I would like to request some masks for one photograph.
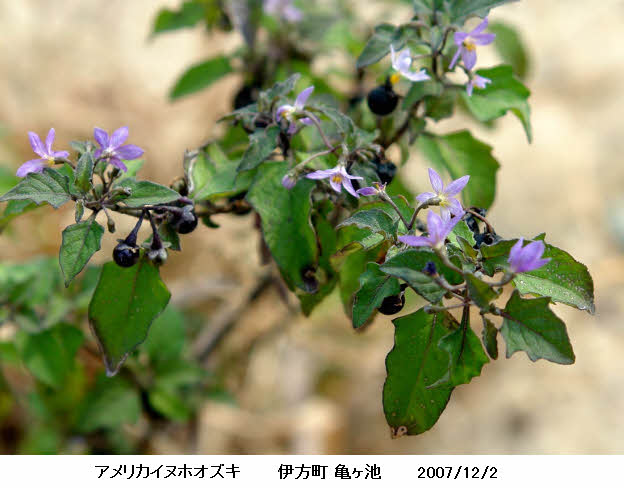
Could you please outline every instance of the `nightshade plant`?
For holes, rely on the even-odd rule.
[[[74,155],[52,151],[53,130],[45,146],[32,134],[31,143],[40,160],[26,163],[17,173],[25,177],[0,198],[7,205],[5,221],[42,203],[57,208],[72,201],[76,208],[76,222],[64,230],[59,260],[65,286],[70,286],[99,249],[104,230],[97,217],[105,217],[110,232],[115,232],[114,213],[137,217],[137,226],[113,251],[114,261],[102,266],[88,309],[88,318],[109,376],[125,371],[124,362],[149,336],[150,326],[167,307],[170,294],[158,271],[170,252],[182,250],[179,235],[194,231],[199,221],[213,229],[215,214],[255,212],[263,248],[274,261],[284,284],[296,295],[306,316],[336,289],[356,330],[366,327],[379,311],[385,314],[401,313],[408,292],[419,305],[416,311],[394,318],[395,344],[386,359],[387,376],[383,391],[383,409],[393,436],[419,434],[431,428],[441,415],[455,387],[470,382],[491,359],[498,359],[498,335],[506,344],[506,357],[523,350],[532,361],[543,359],[561,364],[572,364],[575,358],[565,325],[549,307],[556,302],[594,313],[593,284],[587,268],[566,252],[546,243],[544,233],[529,239],[499,236],[486,215],[494,200],[498,165],[490,147],[466,130],[440,135],[433,124],[460,110],[487,125],[509,112],[518,117],[530,142],[529,92],[511,68],[525,72],[526,56],[513,35],[499,51],[508,64],[475,70],[478,48],[495,42],[495,34],[486,32],[490,10],[507,0],[420,0],[393,3],[405,7],[406,21],[401,25],[379,24],[366,42],[358,40],[357,16],[340,0],[333,11],[289,1],[236,2],[185,1],[179,11],[163,10],[156,21],[155,34],[205,22],[209,29],[237,29],[245,45],[232,55],[213,58],[190,68],[171,91],[172,100],[188,95],[237,70],[245,80],[234,100],[234,110],[221,119],[222,137],[184,154],[181,175],[170,187],[136,178],[142,149],[125,143],[129,130],[124,127],[109,135],[96,127],[93,141],[73,142]],[[397,170],[414,157],[427,162],[430,182],[420,182],[423,193],[413,195]],[[337,47],[358,58],[352,66],[311,67],[315,55]],[[168,389],[166,400],[149,398],[151,407],[168,416],[178,390]],[[137,230],[148,223],[153,235],[144,243],[137,242]],[[53,322],[23,331],[37,335],[56,330]],[[334,83],[332,72],[352,80],[352,84]]]

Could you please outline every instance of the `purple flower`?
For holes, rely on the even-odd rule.
[[[110,139],[107,132],[99,128],[94,128],[94,137],[100,148],[95,151],[94,156],[96,158],[107,159],[109,163],[123,171],[128,171],[122,160],[133,160],[138,158],[145,152],[140,147],[130,144],[126,145],[122,145],[128,137],[128,127],[121,127],[113,132]]]
[[[442,216],[446,218],[450,218],[450,214],[457,215],[464,213],[462,205],[454,196],[461,192],[470,179],[469,174],[451,182],[445,187],[439,174],[434,170],[429,167],[429,178],[434,192],[427,192],[419,194],[416,198],[419,202],[423,203],[432,198],[437,198],[440,200],[439,204]]]
[[[481,89],[484,89],[488,83],[491,83],[491,79],[486,78],[475,74],[468,82],[466,86],[467,95],[472,96],[473,90],[475,86]]]
[[[425,69],[415,71],[411,69],[413,61],[410,49],[406,48],[397,53],[392,45],[390,46],[391,52],[392,67],[401,74],[401,75],[414,82],[425,81],[431,78],[426,73]]]
[[[267,14],[280,17],[289,22],[298,22],[302,20],[303,14],[300,10],[292,5],[292,0],[264,0],[263,5],[264,10]]]
[[[354,179],[358,180],[362,180],[362,177],[349,175],[343,165],[340,164],[333,168],[328,170],[320,170],[307,174],[306,178],[317,180],[329,178],[329,182],[333,190],[339,193],[341,192],[341,186],[345,188],[350,194],[359,199],[359,196],[356,192],[350,180]]]
[[[461,219],[463,215],[463,212],[451,219],[439,216],[434,212],[430,210],[427,216],[427,224],[428,236],[415,236],[411,235],[399,236],[398,240],[408,245],[417,247],[422,246],[428,246],[434,248],[441,248],[444,244],[447,236]]]
[[[33,132],[28,133],[30,144],[33,150],[40,158],[27,161],[20,166],[16,172],[16,176],[23,177],[30,173],[41,173],[47,167],[51,166],[57,158],[60,159],[67,158],[70,154],[66,151],[53,151],[52,146],[55,136],[55,129],[51,128],[46,138],[45,145],[42,142],[39,136]]]
[[[297,183],[297,179],[292,175],[288,173],[282,178],[281,183],[283,187],[289,190],[293,188],[296,184]]]
[[[286,104],[279,106],[276,112],[276,118],[278,122],[283,118],[291,123],[288,130],[288,134],[292,134],[296,131],[295,118],[296,114],[304,110],[306,102],[314,90],[314,86],[310,86],[298,94],[294,105]],[[313,122],[308,116],[299,120],[306,125],[312,125]]]
[[[373,196],[384,192],[386,187],[386,184],[382,184],[379,182],[374,182],[373,184],[374,186],[367,187],[357,190],[357,194],[365,196]]]
[[[496,36],[495,34],[481,32],[489,25],[487,16],[476,28],[469,32],[456,32],[454,35],[454,42],[458,48],[448,68],[453,69],[461,54],[462,60],[466,69],[471,71],[474,67],[477,59],[476,50],[476,45],[487,45],[493,42]]]
[[[510,271],[513,273],[521,273],[535,270],[549,262],[551,258],[541,259],[545,249],[544,242],[539,240],[531,242],[523,248],[523,238],[520,238],[512,248],[510,251],[508,260]]]

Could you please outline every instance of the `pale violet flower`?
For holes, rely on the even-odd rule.
[[[373,182],[373,186],[367,187],[357,190],[357,194],[365,196],[374,196],[385,192],[386,185],[379,182]]]
[[[469,174],[451,182],[445,187],[439,174],[431,168],[429,168],[429,178],[434,192],[427,192],[419,194],[416,198],[421,204],[433,198],[438,198],[440,201],[439,205],[442,216],[448,219],[451,213],[454,215],[464,214],[464,210],[460,202],[454,197],[462,191],[470,179]]]
[[[297,183],[297,179],[292,175],[288,173],[282,178],[281,183],[283,187],[289,190],[293,188],[296,184]]]
[[[353,176],[348,174],[345,167],[341,164],[340,164],[333,168],[328,170],[320,170],[307,174],[306,178],[317,180],[328,178],[331,186],[334,191],[340,193],[343,186],[351,195],[359,199],[359,196],[352,185],[351,180],[361,180],[364,178],[357,176]]]
[[[476,64],[477,59],[476,48],[477,45],[487,45],[493,42],[496,36],[495,34],[482,32],[488,27],[488,18],[486,17],[476,28],[469,32],[456,32],[454,35],[454,43],[458,48],[448,68],[453,69],[461,55],[464,66],[469,71],[473,69]]]
[[[16,172],[16,176],[23,177],[30,173],[42,173],[44,169],[54,164],[56,159],[63,159],[69,156],[68,151],[55,151],[51,148],[55,137],[55,129],[51,128],[46,138],[45,145],[42,142],[39,136],[33,132],[28,133],[29,140],[32,150],[40,157],[37,159],[29,160],[21,165]]]
[[[399,236],[398,240],[408,245],[416,247],[427,246],[435,249],[439,249],[443,246],[448,235],[463,216],[464,212],[450,219],[443,216],[439,216],[434,212],[430,210],[427,216],[427,226],[428,236],[417,236],[409,235]]]
[[[491,83],[491,79],[486,78],[476,74],[466,83],[466,89],[468,96],[472,96],[475,85],[477,88],[482,89],[486,88],[487,84]]]
[[[118,168],[123,171],[128,171],[122,160],[133,160],[138,158],[145,152],[140,147],[131,144],[123,145],[128,137],[129,132],[128,127],[121,127],[113,132],[109,139],[107,132],[99,128],[94,128],[94,138],[100,147],[95,151],[94,156],[97,159],[107,160],[110,164]]]
[[[423,69],[416,71],[412,69],[413,59],[409,48],[405,48],[397,53],[392,45],[390,46],[391,52],[391,60],[393,69],[409,80],[415,82],[429,80],[430,78],[425,69]]]
[[[300,9],[296,8],[293,4],[293,0],[264,0],[263,4],[263,8],[266,13],[273,16],[282,18],[289,22],[300,22],[303,18],[303,14]]]
[[[523,247],[523,238],[520,238],[510,250],[508,262],[510,271],[513,273],[521,273],[536,270],[549,262],[552,258],[542,258],[545,249],[545,245],[543,241],[539,240],[530,243]]]
[[[276,118],[278,122],[282,119],[284,119],[290,122],[288,133],[292,134],[296,131],[295,116],[304,110],[306,102],[314,90],[314,86],[310,86],[299,93],[295,101],[294,105],[286,104],[279,106],[276,112]],[[312,125],[313,121],[308,117],[303,118],[298,120],[305,125]]]

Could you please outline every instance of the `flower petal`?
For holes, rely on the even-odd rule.
[[[472,50],[464,49],[462,51],[462,60],[467,70],[472,70],[476,64],[477,59],[476,50]]]
[[[453,198],[449,198],[448,203],[446,208],[455,216],[459,215],[463,215],[465,213],[463,208],[461,204],[457,199]]]
[[[289,135],[293,135],[297,130],[297,127],[295,123],[293,122],[291,122],[287,131],[288,136]]]
[[[420,71],[416,72],[410,71],[406,71],[402,72],[403,76],[404,76],[408,79],[413,82],[417,82],[429,80],[430,76],[427,74],[425,69],[421,69]]]
[[[339,193],[341,192],[341,183],[346,180],[337,181],[336,182],[334,178],[330,178],[329,183],[333,190]]]
[[[69,156],[69,152],[67,151],[52,151],[51,156],[52,156],[59,159],[68,158]]]
[[[529,243],[523,250],[524,255],[527,262],[533,263],[541,258],[545,250],[545,246],[543,241],[537,241]]]
[[[487,28],[489,21],[488,17],[485,17],[482,22],[475,27],[470,33],[469,35],[473,37],[474,36],[480,33]]]
[[[108,133],[102,129],[96,127],[95,129],[94,127],[94,138],[103,150],[109,146],[109,140]]]
[[[377,194],[378,190],[374,187],[365,187],[360,189],[356,191],[359,195],[368,196],[372,196]]]
[[[115,154],[120,158],[124,160],[133,160],[138,158],[144,154],[144,150],[136,145],[128,144],[130,145],[125,145],[120,147],[115,150]]]
[[[36,133],[32,132],[28,132],[29,141],[32,149],[35,153],[43,158],[47,156],[45,149],[42,142],[40,138]]]
[[[126,140],[128,138],[129,130],[127,126],[124,126],[114,131],[110,139],[110,147],[115,149],[122,145]]]
[[[308,99],[314,90],[314,86],[310,86],[302,91],[297,97],[295,101],[295,109],[298,111],[303,110],[304,107]]]
[[[456,32],[454,35],[454,42],[457,46],[461,46],[464,41],[468,38],[469,34],[465,32]]]
[[[449,69],[453,69],[456,64],[463,49],[463,47],[459,47],[455,53],[449,66]]]
[[[282,114],[290,112],[294,110],[294,106],[287,104],[283,105],[282,105],[277,109],[276,114],[276,119],[278,122],[283,118],[287,118],[288,116],[289,115],[285,116]]]
[[[444,192],[447,197],[452,197],[460,193],[467,184],[470,178],[469,174],[459,178],[453,181],[445,188]]]
[[[473,80],[469,80],[466,85],[466,91],[468,95],[468,96],[472,96],[474,87],[474,83]]]
[[[342,181],[343,186],[347,191],[349,193],[355,197],[355,198],[359,198],[358,194],[355,190],[351,181],[351,179],[343,179],[343,183]]]
[[[484,33],[482,34],[478,34],[471,37],[476,45],[486,45],[490,44],[495,41],[496,35],[492,33]]]
[[[398,239],[399,241],[408,245],[416,247],[423,246],[429,246],[430,244],[429,239],[422,236],[418,236],[407,235],[403,236],[399,236]]]
[[[301,21],[303,17],[303,13],[297,8],[291,5],[287,5],[283,10],[282,15],[284,19],[290,22],[297,22]]]
[[[30,173],[41,173],[48,165],[47,160],[43,159],[33,159],[35,160],[30,160],[22,164],[18,169],[15,175],[19,177],[24,177]]]
[[[391,59],[391,63],[394,70],[399,71],[398,59],[397,58],[397,53],[394,48],[392,44],[390,46]]]
[[[125,172],[127,171],[127,167],[126,166],[121,160],[116,157],[111,157],[108,162],[113,166],[114,166]]]
[[[318,170],[311,173],[305,175],[306,178],[318,180],[328,178],[335,174],[337,170],[333,168],[334,169],[322,170]]]
[[[416,196],[417,201],[423,203],[430,199],[435,198],[437,198],[438,195],[432,192],[425,192]]]
[[[52,145],[54,141],[55,137],[55,129],[51,128],[48,133],[46,139],[45,145],[46,153],[49,155],[53,154],[52,153]]]
[[[428,170],[430,182],[435,193],[439,195],[444,191],[444,185],[442,180],[439,174],[433,169],[429,168]]]

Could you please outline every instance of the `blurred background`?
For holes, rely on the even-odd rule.
[[[524,354],[491,362],[471,384],[458,387],[436,427],[423,435],[392,440],[382,412],[381,395],[385,373],[384,358],[393,345],[393,325],[381,316],[363,333],[354,333],[337,297],[332,296],[308,318],[285,314],[287,309],[274,289],[261,295],[246,309],[244,303],[262,272],[252,216],[215,218],[221,229],[202,228],[183,239],[184,252],[172,255],[162,272],[176,305],[193,311],[202,325],[204,345],[214,339],[210,334],[239,315],[241,319],[206,361],[206,366],[227,364],[219,372],[229,398],[204,398],[190,421],[151,423],[148,439],[132,452],[181,454],[272,453],[479,454],[624,453],[624,210],[623,64],[624,1],[618,0],[557,2],[525,0],[495,10],[490,18],[517,26],[531,57],[526,83],[530,87],[534,142],[529,146],[518,122],[511,115],[502,119],[494,131],[471,124],[474,135],[494,146],[494,154],[501,163],[496,202],[489,216],[500,234],[532,237],[546,230],[548,242],[567,251],[589,267],[595,282],[596,316],[555,304],[554,311],[566,322],[577,359],[573,366],[560,366],[543,361],[532,364]],[[0,67],[4,87],[0,92],[0,162],[12,171],[31,156],[26,131],[45,134],[50,127],[57,129],[56,149],[66,148],[70,140],[88,139],[95,125],[109,131],[128,124],[131,142],[145,148],[147,161],[140,175],[167,184],[180,173],[183,149],[197,147],[215,134],[215,120],[231,110],[230,101],[242,84],[238,75],[229,75],[199,94],[171,103],[166,96],[182,70],[212,54],[235,49],[241,42],[237,33],[209,35],[200,27],[152,38],[151,27],[159,8],[179,6],[177,0],[111,0],[104,2],[26,0],[0,3]],[[2,261],[23,261],[36,256],[56,256],[63,228],[74,221],[71,208],[39,210],[12,223],[10,232],[0,235]],[[13,405],[0,410],[0,452],[30,451],[23,441],[30,414]],[[132,221],[120,220],[117,235],[107,234],[95,262],[106,262],[116,239],[131,230]],[[426,163],[417,157],[401,171],[416,186],[426,179]],[[122,428],[128,437],[145,439],[146,421],[142,418]],[[84,439],[53,445],[62,452],[86,452]],[[494,51],[485,47],[479,64],[486,67],[497,62]],[[435,128],[444,131],[467,126],[460,116]],[[11,334],[10,328],[0,328],[0,339]]]

